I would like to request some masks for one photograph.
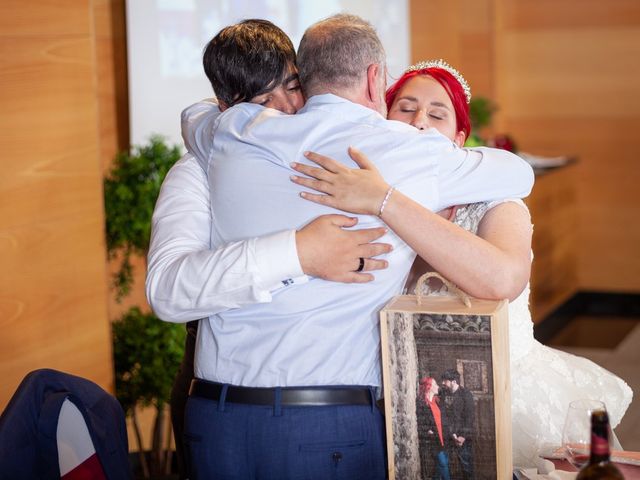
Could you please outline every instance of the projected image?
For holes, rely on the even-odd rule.
[[[289,35],[296,48],[306,28],[314,22],[338,12],[349,12],[363,17],[375,26],[387,52],[390,78],[398,77],[410,61],[407,1],[363,0],[326,0],[322,3],[296,0],[129,0],[127,4],[127,13],[131,131],[131,141],[135,144],[144,143],[153,132],[163,134],[173,143],[181,144],[179,121],[181,109],[201,99],[212,96],[211,88],[202,70],[202,53],[205,45],[223,27],[247,18],[265,18],[275,23]]]

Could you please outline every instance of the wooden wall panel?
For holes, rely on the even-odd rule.
[[[580,161],[565,172],[540,179],[530,200],[534,224],[534,248],[547,250],[537,254],[533,273],[532,300],[534,316],[540,317],[573,291],[582,290],[640,292],[640,258],[636,253],[640,240],[640,227],[634,219],[640,218],[640,169],[637,165],[633,138],[640,125],[640,3],[636,0],[536,0],[489,0],[478,2],[462,0],[412,0],[411,5],[413,59],[442,57],[460,69],[469,81],[473,92],[493,98],[499,106],[491,131],[511,134],[522,151],[544,155],[575,155]],[[556,189],[574,192],[573,220],[568,219],[569,210],[550,213],[542,206],[556,195]],[[545,230],[562,218],[572,226],[570,231],[561,226],[552,231]],[[544,269],[556,269],[557,274],[551,282],[544,276],[554,274]]]
[[[52,37],[5,38],[0,47],[0,65],[3,87],[0,91],[0,102],[3,106],[3,114],[0,118],[0,127],[4,155],[3,174],[0,180],[0,228],[36,221],[47,221],[60,216],[91,212],[101,207],[95,175],[96,165],[90,161],[97,155],[96,113],[92,100],[94,95],[91,44],[88,37]],[[91,101],[88,108],[75,108],[81,103]]]
[[[54,2],[41,0],[29,2],[5,1],[0,4],[0,102],[3,106],[0,120],[0,149],[3,153],[3,174],[0,178],[0,261],[3,266],[0,281],[0,375],[4,379],[0,388],[0,409],[4,406],[25,374],[36,368],[51,367],[89,378],[110,391],[113,387],[110,331],[106,311],[107,298],[102,196],[96,100],[96,70],[93,35],[94,30],[90,2],[73,0]]]
[[[556,183],[555,189],[571,189],[575,191],[575,234],[571,235],[573,243],[572,253],[577,265],[576,289],[619,292],[637,292],[640,288],[640,258],[637,254],[637,247],[640,243],[640,231],[632,219],[639,217],[640,193],[637,187],[640,183],[640,171],[635,153],[628,139],[628,131],[635,131],[640,128],[640,119],[617,119],[604,122],[599,119],[581,118],[550,119],[536,118],[509,120],[509,131],[518,141],[524,151],[532,151],[551,156],[562,154],[575,155],[579,160],[577,164],[569,169],[566,176],[548,178],[546,183]],[[544,221],[549,214],[543,209],[532,211],[534,225]],[[539,194],[539,180],[534,188],[533,199]],[[534,239],[541,234],[537,227],[534,231]],[[539,253],[534,242],[534,252]]]
[[[107,174],[117,153],[129,149],[129,119],[126,38],[125,5],[124,0],[92,0],[95,28],[95,38],[98,100],[98,126],[100,134],[100,156],[103,172]],[[142,257],[133,260],[134,272],[134,283],[130,295],[119,303],[115,299],[113,292],[109,292],[108,309],[110,319],[114,320],[130,307],[136,305],[148,310],[144,289],[146,270],[146,261]],[[111,285],[113,273],[117,272],[118,264],[113,260],[108,266],[108,284]]]
[[[497,121],[499,129],[513,134],[522,150],[549,155],[578,155],[579,162],[571,179],[576,189],[577,236],[574,249],[577,255],[577,283],[580,290],[640,292],[640,262],[636,253],[640,238],[640,226],[632,219],[640,217],[640,175],[631,134],[640,126],[640,3],[623,0],[604,2],[569,0],[562,2],[532,2],[499,0],[496,39],[496,96],[501,107]]]
[[[85,0],[34,0],[30,1],[18,0],[3,0],[0,9],[0,30],[2,37],[16,37],[66,35],[73,36],[78,35],[87,36],[91,34],[92,27],[89,21],[90,10],[89,2]]]
[[[97,76],[98,104],[99,115],[98,120],[100,135],[100,158],[105,171],[110,167],[111,163],[117,152],[127,150],[129,146],[129,124],[126,36],[125,5],[124,0],[92,0],[95,29],[95,41]]]
[[[562,118],[571,117],[595,117],[604,120],[622,117],[637,117],[640,111],[640,98],[638,94],[640,79],[640,26],[635,28],[584,28],[577,31],[565,30],[544,30],[508,31],[504,34],[501,51],[501,68],[498,72],[500,91],[500,104],[504,106],[503,113],[506,119],[529,117]]]
[[[611,0],[607,1],[597,0],[507,0],[499,3],[504,15],[503,27],[509,30],[523,31],[529,29],[553,29],[565,31],[585,27],[599,27],[605,24],[610,27],[637,26],[640,22],[640,3],[636,0]]]
[[[470,84],[474,95],[493,96],[493,90],[493,0],[437,0],[421,1],[415,0],[410,3],[412,61],[442,58],[456,68],[460,70]]]
[[[28,225],[2,230],[3,267],[12,274],[0,277],[0,290],[6,300],[0,315],[0,328],[4,332],[16,331],[15,335],[3,335],[0,341],[0,351],[3,355],[2,368],[19,371],[25,362],[66,370],[83,370],[86,364],[90,365],[96,353],[105,351],[105,341],[109,336],[109,326],[105,320],[104,305],[106,289],[104,283],[92,284],[86,280],[100,278],[104,273],[104,261],[77,261],[98,256],[103,259],[101,250],[85,240],[92,237],[101,226],[101,222],[93,216],[85,215],[47,223],[41,222],[36,226]],[[96,306],[103,306],[97,312]],[[2,387],[9,386],[4,381]]]
[[[129,148],[129,122],[125,7],[125,0],[92,0],[92,7],[95,29],[95,48],[97,75],[97,86],[98,126],[100,134],[99,156],[104,174],[108,171],[116,154]],[[134,284],[130,295],[118,303],[115,299],[113,292],[109,291],[107,303],[109,320],[113,321],[123,312],[135,305],[148,308],[144,291],[146,268],[145,258],[137,258],[133,260],[134,276]],[[139,408],[137,415],[144,447],[150,450],[152,440],[151,436],[155,409],[151,408]],[[138,450],[131,419],[127,418],[128,439],[130,450]],[[107,285],[111,285],[113,273],[117,272],[117,263],[113,261],[107,264]]]
[[[577,255],[576,242],[578,238],[576,212],[576,193],[574,182],[576,165],[565,168],[550,171],[537,177],[533,193],[526,201],[530,211],[534,227],[532,245],[534,256],[531,277],[531,291],[533,292],[530,304],[533,321],[537,323],[577,292],[578,288],[577,273]]]
[[[458,34],[461,2],[457,0],[432,0],[428,1],[410,1],[410,20],[411,36],[410,41],[412,62],[437,58],[443,58],[455,65],[459,59],[459,38]]]

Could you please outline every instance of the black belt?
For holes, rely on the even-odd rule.
[[[335,387],[280,387],[280,405],[285,406],[320,406],[343,405],[372,405],[372,395],[369,389],[360,387],[355,388]],[[233,386],[229,385],[227,389],[225,400],[227,402],[256,405],[274,405],[276,397],[276,388],[260,388]],[[216,401],[220,400],[224,385],[193,378],[191,385],[189,395],[210,399]]]

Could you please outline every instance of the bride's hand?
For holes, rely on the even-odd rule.
[[[295,183],[322,193],[301,192],[301,196],[310,201],[352,213],[377,215],[387,192],[390,187],[384,180],[376,168],[363,153],[350,146],[348,151],[350,156],[360,168],[352,169],[328,157],[312,152],[306,152],[305,157],[320,166],[320,168],[298,163],[292,163],[291,167],[298,172],[313,178],[292,176],[291,180]]]

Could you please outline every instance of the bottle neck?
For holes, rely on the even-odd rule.
[[[602,424],[598,425],[594,424],[592,427],[591,444],[590,464],[605,462],[608,462],[610,458],[610,451],[608,437],[608,424]]]

